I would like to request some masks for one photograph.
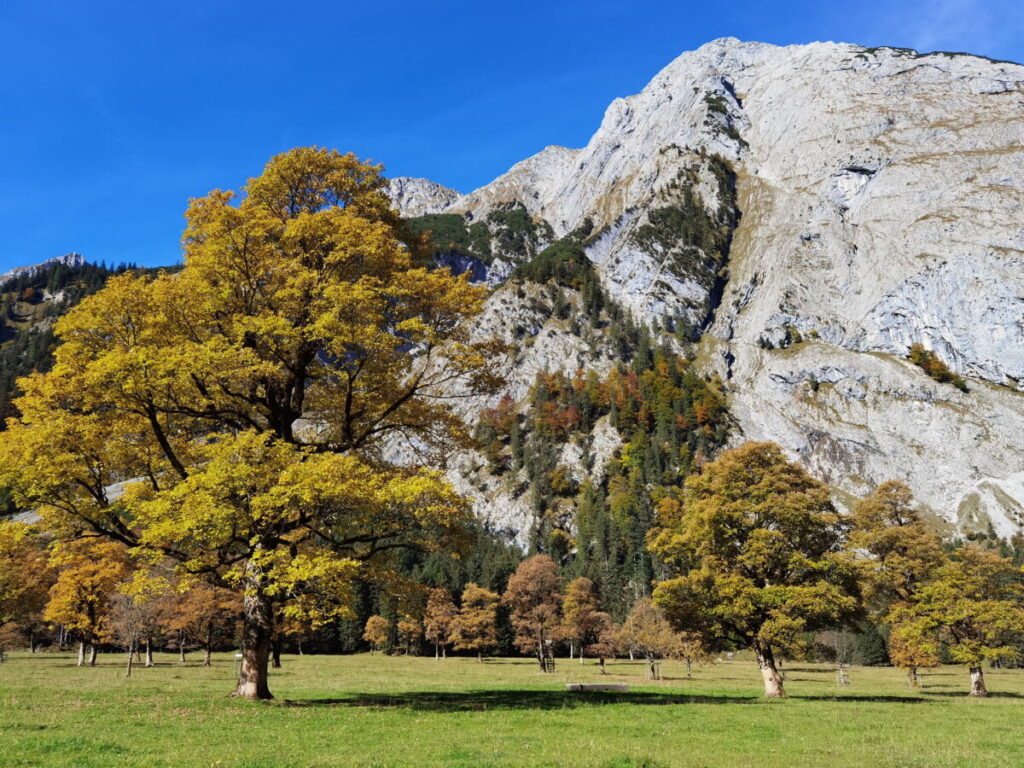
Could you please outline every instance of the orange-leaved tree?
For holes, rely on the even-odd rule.
[[[371,652],[384,650],[388,645],[390,638],[390,625],[386,618],[379,615],[375,615],[368,618],[364,628],[363,639],[371,646]]]
[[[36,646],[36,633],[42,624],[42,611],[48,600],[49,590],[55,579],[54,571],[49,565],[44,542],[35,526],[13,521],[1,521],[0,526],[0,624],[11,624],[9,632],[22,632],[28,636],[30,648],[34,653]]]
[[[85,649],[89,648],[89,666],[95,665],[97,644],[104,638],[108,611],[118,585],[127,578],[130,572],[125,547],[117,542],[95,537],[90,537],[62,543],[55,548],[51,561],[58,570],[58,576],[49,593],[49,599],[44,612],[44,618],[54,624],[60,624],[79,638],[78,666],[85,665]]]
[[[509,609],[511,623],[515,631],[515,645],[525,653],[533,653],[543,670],[548,649],[547,645],[559,624],[560,597],[558,572],[555,562],[547,555],[536,555],[523,561],[509,579],[502,601]]]
[[[680,637],[671,626],[663,611],[648,597],[638,599],[619,631],[619,644],[643,656],[648,664],[647,676],[651,679],[659,679],[656,664],[657,660],[674,657],[679,650]]]
[[[500,599],[497,594],[474,583],[469,583],[463,591],[459,611],[452,625],[450,639],[455,649],[476,651],[479,663],[483,661],[484,652],[494,649],[497,643],[497,607]]]
[[[458,613],[451,594],[447,589],[439,587],[430,591],[428,598],[424,620],[424,632],[426,639],[435,644],[435,659],[446,655],[446,649],[454,622]]]
[[[174,274],[119,276],[58,321],[56,361],[51,371],[22,378],[18,417],[0,437],[0,484],[12,487],[19,503],[39,509],[50,529],[62,536],[93,532],[126,545],[139,560],[175,561],[182,577],[210,578],[244,593],[243,661],[236,696],[270,699],[267,671],[276,603],[317,625],[350,613],[353,582],[389,571],[398,548],[449,550],[460,547],[471,510],[428,461],[469,437],[449,406],[454,398],[493,391],[497,383],[485,365],[501,345],[473,339],[470,320],[481,311],[486,292],[461,276],[420,266],[424,241],[410,237],[386,195],[379,167],[315,146],[278,155],[238,193],[216,190],[187,207],[183,270]],[[408,451],[388,451],[399,440]]]

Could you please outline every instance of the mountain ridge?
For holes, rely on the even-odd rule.
[[[609,295],[650,327],[685,327],[700,370],[725,382],[740,438],[773,439],[835,486],[840,497],[852,499],[888,477],[903,477],[935,515],[966,531],[1018,534],[1024,521],[1024,467],[1017,448],[1024,423],[1024,230],[1019,223],[1024,197],[1024,66],[966,55],[826,43],[781,47],[722,38],[676,58],[638,94],[613,101],[590,142],[580,149],[551,147],[518,163],[492,183],[426,211],[479,224],[498,211],[522,208],[540,237],[518,253],[502,250],[503,237],[491,237],[485,279],[499,285],[531,258],[590,222],[585,252]],[[708,229],[731,204],[737,220],[725,252],[716,257],[703,246],[723,239],[696,238],[682,226],[701,208]],[[968,393],[933,379],[906,359],[912,344],[920,344],[968,381]]]

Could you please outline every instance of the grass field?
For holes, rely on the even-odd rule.
[[[217,766],[278,768],[284,766],[586,766],[613,768],[680,766],[999,766],[1024,765],[1024,672],[995,670],[985,673],[993,698],[975,701],[962,696],[968,682],[963,667],[949,667],[925,673],[923,693],[909,692],[903,674],[893,669],[852,668],[850,687],[837,688],[834,668],[797,663],[787,670],[787,701],[760,701],[760,677],[753,662],[738,660],[696,667],[689,681],[681,665],[665,663],[663,682],[644,682],[641,662],[618,661],[602,679],[596,666],[560,660],[555,675],[542,675],[528,659],[493,659],[482,665],[474,660],[390,657],[380,655],[287,657],[271,678],[274,703],[247,703],[226,697],[233,684],[233,658],[228,654],[217,656],[213,668],[201,668],[198,657],[181,666],[170,656],[158,656],[158,665],[124,678],[121,656],[101,656],[99,667],[78,669],[70,655],[19,653],[0,666],[0,766]],[[628,694],[573,694],[564,692],[565,682],[599,680],[631,683]]]

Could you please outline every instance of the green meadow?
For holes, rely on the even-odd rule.
[[[529,659],[446,659],[375,655],[287,657],[270,679],[275,701],[260,704],[230,698],[235,664],[230,653],[216,656],[212,668],[203,668],[198,657],[180,665],[174,656],[158,655],[155,668],[139,668],[126,680],[121,655],[102,655],[96,668],[76,668],[72,655],[14,653],[0,668],[0,764],[7,768],[34,766],[229,766],[238,768],[320,766],[592,766],[607,768],[674,766],[928,766],[1024,766],[1024,670],[987,670],[990,699],[967,699],[967,672],[959,666],[925,671],[923,691],[910,691],[900,670],[852,667],[849,686],[837,686],[834,666],[798,663],[786,668],[788,700],[762,701],[760,677],[755,665],[744,658],[695,666],[690,680],[681,664],[664,662],[661,681],[645,681],[643,662],[615,661],[603,677],[596,663],[559,660],[554,674],[541,674]],[[566,682],[627,682],[626,693],[568,693]]]

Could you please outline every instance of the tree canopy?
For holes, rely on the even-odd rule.
[[[842,554],[848,523],[831,503],[827,487],[810,476],[803,468],[787,460],[778,446],[771,443],[748,443],[723,453],[698,474],[687,479],[681,498],[667,497],[658,504],[659,527],[652,532],[651,547],[678,575],[657,584],[654,600],[664,608],[677,629],[700,632],[711,645],[725,641],[754,649],[764,676],[766,697],[785,695],[775,662],[775,651],[795,649],[808,632],[832,626],[857,608],[858,598],[853,571]]]
[[[95,533],[127,546],[137,560],[174,562],[184,576],[201,575],[245,591],[244,660],[237,695],[267,699],[266,666],[275,602],[316,622],[345,613],[352,580],[389,570],[388,553],[403,547],[456,550],[470,517],[468,508],[436,471],[420,467],[466,439],[464,426],[448,407],[453,398],[491,391],[497,382],[484,368],[498,346],[471,340],[468,320],[481,310],[485,291],[446,271],[416,266],[422,243],[408,236],[385,194],[380,168],[332,150],[299,148],[275,157],[239,194],[218,190],[190,202],[184,239],[184,268],[176,274],[118,276],[56,323],[59,345],[53,370],[22,378],[17,418],[0,438],[0,484],[12,487],[19,504],[39,508],[48,527],[66,537]],[[394,443],[403,443],[414,460],[399,464],[386,460]]]

